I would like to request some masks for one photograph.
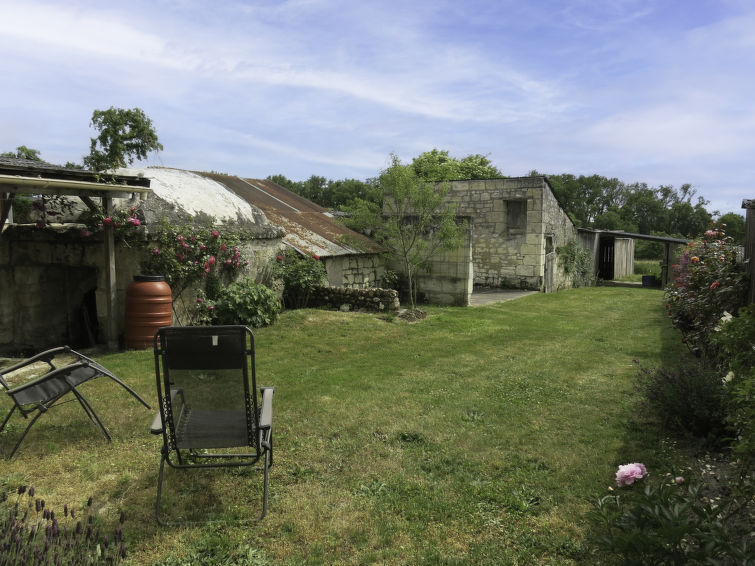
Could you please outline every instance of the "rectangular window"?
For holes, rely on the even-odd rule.
[[[527,200],[508,200],[506,203],[506,218],[507,236],[518,236],[526,234],[527,216]]]

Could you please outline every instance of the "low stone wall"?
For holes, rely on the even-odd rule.
[[[397,290],[374,288],[370,289],[352,289],[341,287],[322,286],[317,288],[311,295],[308,303],[310,307],[326,307],[338,309],[344,311],[361,311],[397,313],[400,306]]]

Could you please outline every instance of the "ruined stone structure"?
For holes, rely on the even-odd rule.
[[[558,202],[546,178],[542,176],[531,177],[457,181],[451,181],[447,199],[456,205],[456,214],[467,221],[469,228],[468,239],[459,250],[435,259],[429,273],[419,279],[419,291],[427,300],[449,304],[468,304],[473,285],[527,289],[548,292],[570,287],[570,279],[560,266],[556,256],[556,249],[576,237],[576,228]]]

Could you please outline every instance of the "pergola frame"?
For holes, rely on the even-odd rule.
[[[140,177],[107,175],[111,183],[101,183],[97,174],[91,171],[75,170],[45,166],[35,166],[33,161],[31,166],[0,166],[0,227],[0,237],[11,210],[12,202],[16,194],[77,196],[92,210],[99,211],[99,207],[92,199],[97,198],[101,200],[103,212],[107,215],[113,213],[113,198],[133,198],[137,193],[142,201],[152,192],[149,179]],[[106,295],[107,323],[105,327],[105,338],[108,349],[113,351],[118,349],[117,296],[114,231],[112,225],[105,225],[104,230],[104,240]]]

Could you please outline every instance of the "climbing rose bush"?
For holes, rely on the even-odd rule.
[[[705,232],[702,240],[690,243],[681,255],[679,264],[672,266],[674,279],[665,290],[666,308],[672,324],[682,332],[684,341],[693,352],[707,354],[709,336],[725,313],[736,313],[739,307],[744,304],[747,288],[746,275],[743,265],[737,261],[737,247],[733,245],[732,241],[721,229],[712,229]]]

